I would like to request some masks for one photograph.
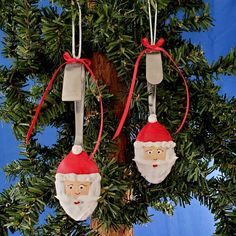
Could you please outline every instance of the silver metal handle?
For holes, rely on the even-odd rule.
[[[76,101],[74,102],[75,116],[75,138],[74,145],[78,145],[83,146],[83,132],[84,114],[84,106],[85,88],[85,70],[84,66],[81,66],[81,89],[81,99],[80,101]]]
[[[149,111],[150,115],[152,114],[156,114],[156,85],[150,84],[148,81],[147,83],[147,87],[149,96],[148,97]]]

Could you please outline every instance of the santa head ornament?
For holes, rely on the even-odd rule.
[[[55,183],[56,187],[57,197],[59,200],[61,205],[67,214],[72,218],[78,221],[80,220],[84,220],[93,213],[97,205],[97,201],[100,194],[100,182],[101,178],[98,167],[92,159],[97,151],[99,147],[101,140],[103,128],[103,110],[102,97],[95,76],[89,66],[89,59],[72,58],[68,53],[63,54],[66,62],[58,68],[52,77],[44,93],[39,104],[27,134],[26,143],[27,144],[35,125],[43,103],[60,69],[65,65],[70,66],[70,65],[74,66],[68,70],[72,75],[76,72],[78,77],[81,81],[81,99],[75,102],[75,144],[71,151],[61,162],[57,170]],[[83,139],[84,104],[85,90],[85,76],[84,67],[86,67],[94,80],[99,93],[99,97],[101,113],[100,128],[96,144],[93,151],[90,156],[82,149]],[[75,63],[82,64],[82,66],[75,67]]]
[[[63,82],[62,97],[62,101],[73,101],[75,105],[75,136],[74,145],[71,152],[62,160],[57,169],[55,182],[57,197],[61,205],[67,214],[76,221],[84,220],[92,214],[97,205],[97,201],[99,197],[101,188],[100,184],[101,178],[98,167],[92,159],[97,151],[101,141],[103,129],[103,109],[102,96],[98,84],[98,82],[91,68],[90,69],[91,61],[86,58],[81,58],[82,42],[81,8],[78,1],[80,27],[79,34],[79,51],[77,57],[75,54],[75,20],[72,16],[73,21],[72,28],[72,57],[68,52],[64,53],[65,62],[59,66],[51,78],[47,87],[40,101],[28,131],[26,138],[26,143],[27,145],[37,120],[37,119],[44,101],[52,86],[60,70],[65,66],[65,70]],[[98,95],[100,106],[101,116],[100,123],[100,127],[96,144],[90,156],[83,150],[83,131],[84,111],[85,89],[85,78],[86,76],[85,69],[88,71],[92,78],[98,91]]]
[[[151,183],[156,184],[161,183],[166,178],[175,162],[178,157],[176,155],[174,149],[176,145],[167,129],[157,121],[156,112],[156,87],[163,79],[161,53],[170,59],[177,70],[180,76],[183,79],[186,91],[186,100],[187,100],[185,112],[183,119],[179,127],[174,134],[177,134],[181,130],[187,118],[189,110],[189,92],[187,82],[182,72],[170,54],[162,48],[165,40],[161,38],[157,43],[153,42],[150,44],[147,38],[142,39],[142,43],[145,48],[140,54],[137,59],[134,68],[133,76],[124,111],[114,136],[113,135],[113,140],[119,136],[127,116],[131,102],[135,86],[139,64],[143,56],[146,55],[146,74],[148,94],[149,115],[148,123],[143,127],[138,135],[134,144],[135,154],[134,160],[136,163],[138,169],[144,178]]]
[[[97,165],[80,146],[74,146],[71,151],[61,162],[57,169],[56,175],[56,179],[55,183],[57,196],[56,197],[67,214],[76,221],[80,221],[84,220],[92,214],[95,209],[97,205],[97,201],[100,195],[100,185],[101,177],[99,173],[99,170]]]
[[[134,160],[142,176],[148,181],[153,184],[157,184],[163,181],[167,176],[170,172],[173,165],[178,157],[177,157],[173,148],[177,145],[173,141],[171,135],[164,126],[157,122],[156,115],[153,114],[149,116],[148,122],[141,130],[138,135],[134,144],[135,156]]]

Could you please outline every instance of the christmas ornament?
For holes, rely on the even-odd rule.
[[[100,195],[100,183],[101,177],[99,173],[99,170],[95,162],[89,157],[87,153],[80,148],[80,146],[74,146],[72,150],[62,161],[58,167],[56,174],[56,181],[55,181],[57,196],[56,196],[59,200],[61,205],[67,214],[71,217],[76,220],[84,220],[92,214],[97,205],[97,201]],[[73,150],[78,148],[79,150]]]
[[[78,2],[77,1],[79,7],[80,29],[79,52],[77,58],[75,55],[75,28],[74,18],[72,21],[72,50],[73,56],[72,58],[68,52],[63,55],[66,62],[60,65],[52,77],[46,89],[38,106],[34,117],[26,137],[26,144],[27,144],[36,123],[41,107],[59,71],[65,66],[65,69],[63,82],[62,99],[64,101],[73,101],[75,105],[75,140],[71,152],[62,160],[57,169],[56,174],[56,179],[55,183],[57,196],[56,197],[67,214],[76,221],[84,220],[92,214],[96,207],[100,194],[100,185],[101,177],[99,173],[99,169],[96,163],[92,159],[98,149],[101,139],[103,127],[103,109],[102,98],[97,81],[94,74],[90,68],[91,62],[87,59],[80,58],[81,54],[82,41],[81,18],[81,10]],[[85,82],[85,67],[95,82],[99,96],[101,115],[100,128],[97,141],[93,151],[90,156],[83,150],[83,132],[84,110]]]
[[[164,126],[157,122],[156,115],[153,114],[149,116],[148,122],[141,130],[137,136],[135,143],[134,142],[135,157],[133,160],[136,162],[138,169],[143,177],[151,183],[157,184],[163,181],[169,173],[177,158],[178,158],[175,153],[174,148],[176,145],[173,140],[170,134]]]
[[[147,85],[149,96],[148,100],[149,104],[149,114],[148,122],[140,131],[134,144],[135,156],[134,160],[136,163],[138,169],[144,178],[151,183],[156,184],[160,183],[166,178],[175,162],[178,157],[176,155],[174,149],[176,145],[167,129],[157,121],[156,112],[156,85],[160,83],[163,79],[161,53],[168,57],[173,64],[184,81],[186,92],[187,101],[185,114],[180,126],[175,133],[176,135],[182,128],[188,115],[189,107],[189,93],[186,79],[181,71],[173,59],[162,47],[164,43],[164,39],[161,39],[155,44],[156,31],[153,36],[151,17],[150,1],[149,4],[149,14],[151,33],[151,45],[148,40],[149,39],[143,38],[142,43],[145,48],[138,57],[135,64],[133,76],[129,93],[124,112],[113,139],[114,140],[120,133],[128,113],[135,85],[139,64],[142,57],[146,54],[146,71]],[[155,28],[156,30],[157,14],[157,8],[156,6],[155,21]]]

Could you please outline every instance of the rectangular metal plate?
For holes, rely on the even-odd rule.
[[[62,101],[80,101],[82,98],[82,81],[84,80],[85,74],[84,65],[78,64],[79,63],[76,63],[72,64],[67,64],[65,67],[63,83],[62,96]]]
[[[163,73],[162,62],[161,53],[147,53],[146,56],[146,78],[149,83],[154,84],[160,84],[163,79]]]

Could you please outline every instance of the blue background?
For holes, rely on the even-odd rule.
[[[214,232],[214,216],[210,213],[206,207],[200,205],[197,200],[192,200],[191,204],[185,208],[178,207],[175,209],[174,216],[168,216],[150,209],[149,211],[152,216],[152,222],[144,225],[139,225],[134,227],[134,235],[137,236],[157,236],[211,236]],[[215,27],[211,28],[208,32],[200,33],[185,33],[184,38],[191,38],[192,42],[201,45],[209,62],[215,61],[219,56],[228,54],[231,48],[235,47],[236,43],[236,26],[235,22],[236,12],[236,0],[211,0],[210,3],[211,13],[214,19],[214,23]],[[13,160],[19,158],[19,144],[15,139],[12,132],[10,124],[7,124],[0,121],[0,191],[9,186],[9,184],[2,169],[4,165],[8,164]],[[226,93],[228,98],[236,95],[236,77],[232,77],[222,76],[222,80],[215,82],[221,86],[221,94]],[[53,136],[56,133],[52,130],[47,129],[43,136],[44,136],[44,143],[51,143],[49,136]],[[0,55],[0,64],[5,64],[6,66],[9,62]],[[48,214],[42,214],[41,221],[46,215]],[[19,235],[18,232],[12,235]]]

